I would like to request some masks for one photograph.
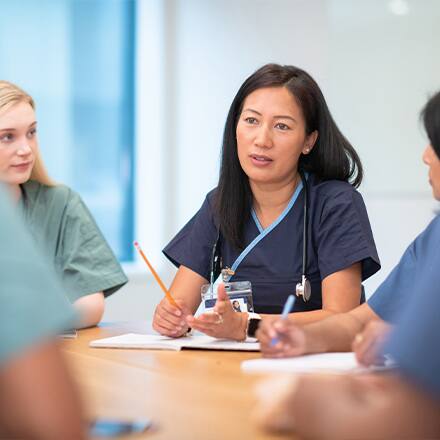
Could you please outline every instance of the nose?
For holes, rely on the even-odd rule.
[[[266,148],[272,148],[273,144],[270,128],[269,127],[265,125],[261,125],[258,129],[257,134],[256,132],[255,144],[257,147]]]
[[[17,154],[20,156],[25,156],[29,155],[32,151],[32,150],[28,144],[29,143],[24,142],[18,147],[17,152]]]

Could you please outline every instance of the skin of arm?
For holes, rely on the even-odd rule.
[[[296,356],[309,353],[336,352],[350,351],[355,336],[362,331],[369,322],[380,319],[369,306],[367,302],[348,312],[336,314],[321,321],[301,326],[296,325],[293,319],[286,321],[263,321],[257,333],[257,337],[259,338],[263,355],[267,357],[281,357]],[[273,338],[278,338],[278,343],[272,347],[271,342]]]
[[[334,273],[326,277],[322,282],[322,309],[313,311],[293,313],[289,314],[289,319],[294,319],[295,323],[299,325],[307,324],[318,321],[333,315],[350,311],[358,306],[360,302],[361,290],[361,263],[356,263],[349,267],[340,271]],[[300,297],[298,301],[302,300]]]
[[[54,343],[45,343],[31,348],[26,352],[9,361],[0,367],[0,438],[25,438],[43,440],[80,440],[85,439],[85,428],[83,421],[80,401],[69,375],[60,352]]]
[[[305,327],[307,353],[324,352],[350,351],[355,335],[362,331],[367,323],[373,320],[380,319],[369,306],[368,303],[365,303],[346,313],[336,314],[318,323],[315,323]]]
[[[330,316],[348,311],[354,308],[359,304],[361,291],[361,263],[356,263],[350,267],[330,275],[323,280],[322,292],[323,302],[323,309],[315,311],[290,314],[289,319],[294,319],[295,324],[303,325],[322,320]],[[210,313],[202,314],[198,319],[191,319],[191,327],[215,337],[224,337],[238,340],[242,340],[246,338],[247,314],[235,312],[231,316],[232,309],[229,305],[219,301],[214,310],[223,317],[223,323],[219,324],[218,315]],[[278,319],[280,315],[261,315],[264,320],[274,323]],[[231,331],[225,331],[226,324]]]
[[[80,323],[78,328],[85,328],[95,326],[99,323],[103,315],[105,306],[104,296],[103,292],[98,292],[96,293],[90,294],[82,297],[76,300],[73,305],[75,309],[79,312],[80,316]]]

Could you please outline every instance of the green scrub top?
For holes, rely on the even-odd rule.
[[[29,181],[21,186],[23,198],[21,204],[25,222],[28,226],[38,248],[42,249],[60,277],[68,298],[72,302],[83,296],[102,291],[106,297],[117,291],[128,281],[120,265],[94,220],[88,209],[78,194],[66,186],[58,185],[50,187],[35,181]]]
[[[2,185],[0,184],[0,354],[0,366],[12,357],[18,355],[32,345],[40,343],[65,329],[75,327],[77,316],[67,299],[64,295],[60,295],[61,288],[58,278],[42,256],[35,248],[33,241],[18,215],[15,211]]]

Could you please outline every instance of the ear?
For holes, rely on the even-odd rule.
[[[306,137],[306,139],[303,150],[302,149],[302,154],[306,155],[310,153],[314,146],[318,137],[318,131],[316,130]]]

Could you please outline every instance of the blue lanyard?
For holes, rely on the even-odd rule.
[[[241,253],[237,258],[231,268],[235,273],[237,268],[252,249],[267,235],[283,220],[292,208],[296,201],[303,187],[303,183],[300,182],[286,208],[274,222],[264,230],[261,225],[258,219],[254,210],[252,208],[252,215],[260,232],[257,236]]]

